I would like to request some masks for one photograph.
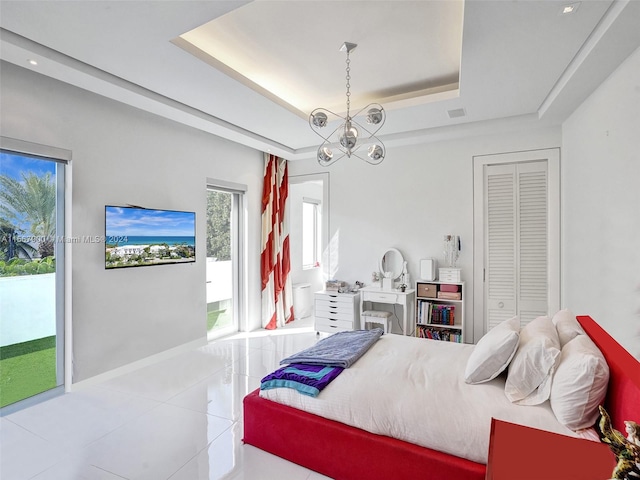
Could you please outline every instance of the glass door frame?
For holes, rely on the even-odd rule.
[[[216,179],[207,178],[207,192],[213,190],[231,194],[231,244],[232,276],[233,280],[232,291],[233,319],[232,326],[223,328],[214,332],[207,332],[208,341],[238,332],[246,310],[246,277],[245,273],[246,269],[246,211],[245,195],[248,187],[242,184]]]
[[[71,274],[71,242],[66,241],[71,231],[71,166],[72,152],[68,150],[6,137],[0,135],[0,150],[18,155],[56,162],[56,238],[55,242],[56,272],[55,276],[56,294],[56,387],[1,408],[0,417],[62,394],[66,391],[70,391],[72,383],[72,342],[71,317],[72,313]],[[65,167],[59,169],[60,164]]]

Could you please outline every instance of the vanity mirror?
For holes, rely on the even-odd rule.
[[[388,271],[388,278],[394,280],[398,280],[403,273],[404,259],[400,251],[394,248],[389,248],[382,256],[380,260],[380,270],[384,276],[387,276]]]

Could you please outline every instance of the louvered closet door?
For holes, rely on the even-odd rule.
[[[548,223],[547,186],[547,162],[536,162],[517,165],[518,209],[518,261],[518,305],[517,309],[523,325],[539,316],[548,314],[548,254],[549,238],[547,228]]]
[[[522,325],[541,315],[548,314],[548,248],[547,161],[494,165],[485,166],[484,184],[485,194],[485,313],[486,331],[516,314],[520,315]]]
[[[485,305],[486,309],[485,318],[488,330],[502,321],[515,315],[517,290],[515,281],[516,275],[516,174],[514,165],[485,166],[485,190],[486,194],[485,221],[485,245],[486,251],[485,274],[486,298]]]

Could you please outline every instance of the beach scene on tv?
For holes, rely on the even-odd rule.
[[[195,212],[185,212],[127,207],[105,206],[105,268],[117,268],[177,263],[195,262]]]

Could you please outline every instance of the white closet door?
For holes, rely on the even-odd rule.
[[[516,206],[517,202],[516,175],[514,165],[498,165],[485,167],[485,235],[485,285],[486,305],[485,319],[487,330],[492,328],[502,321],[515,315],[517,311],[517,286],[515,281],[517,269],[516,250],[517,231],[516,226]]]
[[[502,321],[518,313],[523,326],[534,318],[548,313],[548,252],[549,248],[548,215],[547,160],[531,162],[495,165],[486,165],[484,178],[485,200],[485,322],[487,331]]]
[[[518,202],[518,242],[517,264],[518,278],[518,313],[521,319],[521,325],[525,324],[539,316],[547,314],[549,302],[548,297],[549,286],[548,279],[548,253],[549,247],[548,222],[547,161],[516,165],[517,174]]]

